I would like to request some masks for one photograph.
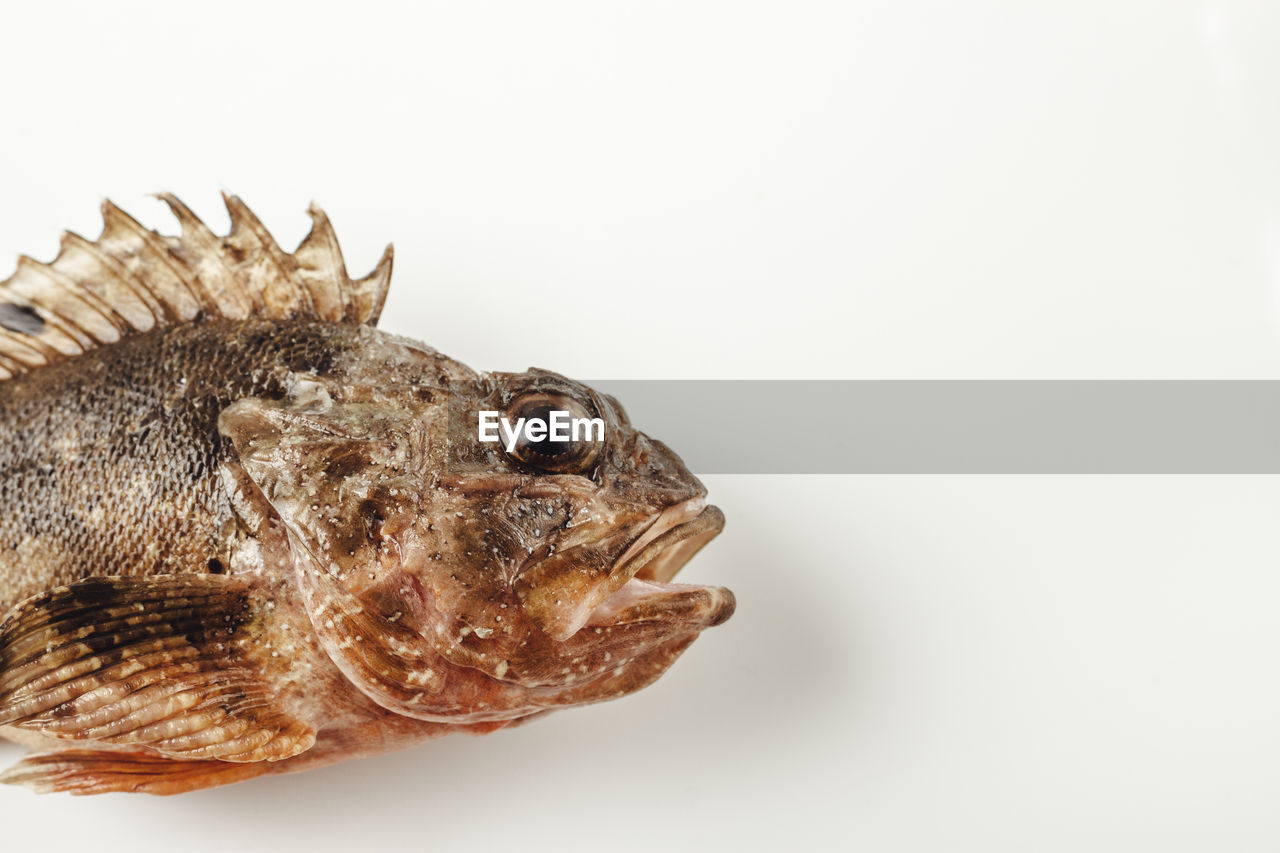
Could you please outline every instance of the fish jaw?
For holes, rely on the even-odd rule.
[[[673,583],[667,580],[693,552],[723,528],[723,514],[700,499],[657,520],[626,549],[620,586],[583,614],[580,628],[561,641],[541,631],[514,608],[507,611],[516,629],[511,633],[472,630],[460,622],[453,612],[439,609],[429,589],[409,571],[399,571],[375,593],[373,587],[355,595],[318,563],[306,547],[295,547],[300,580],[316,632],[335,663],[358,689],[387,710],[419,720],[456,725],[515,720],[549,709],[606,701],[640,689],[658,679],[704,629],[723,623],[734,611],[735,599],[728,589]]]
[[[663,512],[655,523],[624,555],[623,573],[629,576],[628,580],[589,613],[584,626],[621,625],[650,620],[667,620],[688,623],[700,630],[722,624],[732,616],[737,604],[732,591],[722,587],[671,583],[672,579],[693,556],[724,528],[724,516],[717,506],[705,506],[705,499],[699,498]]]
[[[658,619],[691,623],[697,630],[722,624],[732,616],[736,607],[736,600],[732,592],[724,587],[678,584],[632,578],[591,613],[585,627],[609,626],[613,627]]]
[[[608,573],[608,583],[583,583],[580,573],[573,571],[574,563],[581,560],[580,549],[570,549],[544,561],[533,570],[523,574],[516,589],[525,613],[540,629],[557,641],[566,641],[588,624],[602,624],[603,614],[597,611],[635,578],[651,583],[645,588],[652,595],[676,574],[694,555],[724,528],[724,516],[717,506],[707,506],[705,495],[699,495],[668,507],[651,517],[617,559]],[[729,618],[732,606],[719,622]]]

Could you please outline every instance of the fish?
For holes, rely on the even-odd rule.
[[[312,204],[310,231],[293,252],[284,252],[240,198],[223,194],[231,229],[219,236],[172,194],[159,194],[180,225],[176,237],[148,229],[109,201],[102,205],[103,231],[95,241],[67,232],[51,263],[22,257],[0,292],[0,734],[30,749],[0,779],[42,792],[175,794],[402,749],[448,733],[489,734],[559,709],[620,698],[656,681],[705,629],[729,620],[736,600],[724,587],[675,583],[675,574],[724,527],[724,514],[673,450],[634,428],[617,399],[549,370],[479,373],[422,343],[376,329],[391,279],[392,246],[364,278],[350,278],[331,222]],[[572,434],[528,426],[551,413],[602,426]],[[482,413],[509,425],[502,441],[480,440]]]

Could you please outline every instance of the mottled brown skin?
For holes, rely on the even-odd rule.
[[[266,760],[198,761],[151,749],[124,751],[118,771],[110,754],[72,752],[37,758],[7,779],[47,790],[142,790],[170,793],[392,749],[451,730],[488,731],[556,707],[600,701],[634,691],[656,679],[703,629],[729,618],[734,602],[727,590],[669,584],[670,577],[723,523],[718,510],[703,507],[704,489],[669,450],[632,429],[617,403],[553,373],[478,374],[428,348],[360,325],[301,321],[219,319],[146,332],[0,383],[0,567],[0,615],[31,595],[91,577],[154,576],[226,575],[249,584],[225,653],[271,695],[275,739]],[[475,440],[476,410],[516,407],[533,393],[570,400],[607,421],[607,440],[580,469],[548,471],[539,460]],[[57,747],[84,746],[84,730],[57,730],[57,712],[71,719],[86,706],[66,704],[0,733]],[[146,710],[126,692],[120,715]]]
[[[9,510],[0,515],[0,612],[45,588],[91,576],[225,571],[232,550],[242,536],[216,472],[227,456],[230,445],[217,433],[217,416],[231,401],[248,396],[280,398],[284,376],[294,372],[327,372],[340,352],[359,347],[365,327],[318,323],[224,321],[180,325],[140,335],[0,383],[0,503]]]

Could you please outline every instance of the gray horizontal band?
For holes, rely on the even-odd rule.
[[[1280,474],[1280,381],[1256,380],[1009,381],[651,380],[599,380],[586,383],[621,400],[636,427],[665,443],[697,474]]]

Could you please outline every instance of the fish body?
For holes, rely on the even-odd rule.
[[[452,731],[489,732],[558,708],[615,698],[652,683],[703,630],[730,617],[735,603],[727,589],[671,584],[672,575],[724,525],[705,490],[668,448],[633,429],[618,401],[552,372],[478,373],[424,345],[374,328],[389,279],[391,254],[365,279],[348,278],[327,218],[313,209],[314,229],[292,255],[282,252],[242,202],[228,197],[232,233],[216,237],[176,199],[165,197],[184,228],[181,238],[162,238],[106,204],[104,234],[94,243],[69,234],[59,258],[47,265],[24,260],[0,290],[0,694],[0,734],[37,750],[0,776],[42,791],[175,793],[382,752]],[[488,411],[527,419],[556,409],[604,424],[603,437],[537,437],[493,443],[477,440],[478,413]]]

